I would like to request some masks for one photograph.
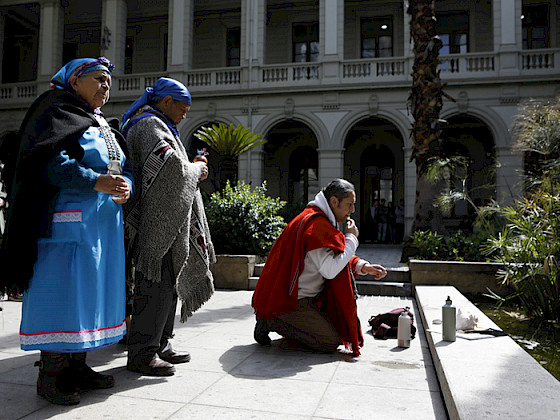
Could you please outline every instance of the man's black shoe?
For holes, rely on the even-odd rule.
[[[268,336],[269,332],[267,324],[265,320],[257,320],[254,331],[254,338],[260,345],[265,346],[271,346],[271,340]]]
[[[165,361],[161,359],[157,355],[147,364],[135,364],[128,362],[127,366],[127,370],[149,376],[172,376],[175,372],[175,368],[172,364]]]
[[[172,350],[162,353],[160,353],[159,356],[161,359],[169,363],[174,364],[185,363],[190,361],[191,357],[189,353],[187,352],[176,352],[175,350],[171,349]]]

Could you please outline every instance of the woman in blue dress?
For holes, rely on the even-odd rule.
[[[118,342],[125,332],[125,266],[122,206],[131,196],[133,184],[131,170],[126,158],[124,142],[117,131],[112,129],[102,115],[100,109],[108,100],[113,66],[106,58],[72,60],[51,79],[52,90],[44,93],[34,102],[23,121],[20,131],[21,143],[16,169],[11,210],[9,217],[4,257],[24,260],[11,274],[24,292],[20,333],[21,349],[41,351],[40,369],[37,385],[38,394],[53,403],[67,405],[79,403],[79,392],[89,389],[109,388],[114,385],[113,377],[95,372],[85,364],[86,352]]]

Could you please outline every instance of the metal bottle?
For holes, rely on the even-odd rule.
[[[398,329],[397,331],[398,347],[406,348],[410,348],[411,334],[411,319],[409,315],[408,316],[408,311],[403,311],[400,315],[398,319]]]
[[[452,305],[452,301],[448,295],[445,305],[442,306],[442,326],[443,340],[446,341],[452,342],[456,341],[456,308]]]

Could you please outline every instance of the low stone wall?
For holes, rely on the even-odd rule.
[[[416,301],[419,309],[419,313],[450,420],[513,419],[548,419],[559,418],[560,410],[560,382],[547,371],[509,336],[495,337],[483,334],[465,334],[458,330],[455,342],[442,341],[442,307],[449,296],[457,310],[461,309],[464,314],[472,314],[478,318],[477,330],[491,329],[500,330],[498,326],[455,288],[448,286],[417,286],[415,290]]]
[[[499,263],[443,261],[421,260],[410,259],[409,264],[410,276],[413,287],[421,285],[438,285],[453,286],[462,293],[471,294],[488,293],[488,288],[494,292],[501,295],[510,292],[508,288],[500,283],[496,275],[497,271],[504,266]]]
[[[257,259],[257,255],[232,255],[222,254],[217,256],[217,263],[211,264],[210,268],[214,277],[214,286],[218,289],[224,289],[249,290],[249,278],[253,275]]]

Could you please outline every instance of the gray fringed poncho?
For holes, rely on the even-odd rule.
[[[182,301],[181,322],[184,322],[210,298],[214,291],[212,275],[209,268],[210,263],[215,262],[215,255],[200,192],[198,188],[198,166],[189,161],[186,151],[180,140],[176,137],[162,120],[155,115],[140,120],[127,132],[126,141],[131,156],[136,189],[135,194],[126,206],[125,224],[129,242],[129,248],[135,269],[153,282],[160,282],[162,261],[167,252],[171,250],[178,297]]]

